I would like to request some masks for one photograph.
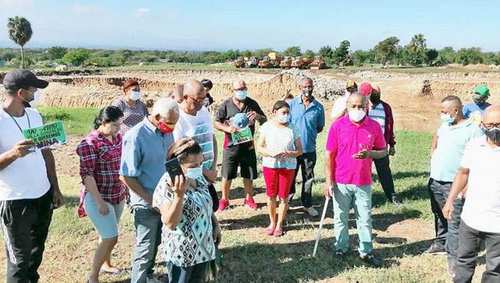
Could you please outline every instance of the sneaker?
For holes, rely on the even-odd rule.
[[[305,207],[306,212],[310,215],[309,216],[313,217],[317,217],[319,214],[317,210],[311,206],[312,207],[306,208]]]
[[[250,198],[245,199],[244,204],[247,208],[254,210],[258,209],[257,208],[257,205],[254,200],[253,197],[248,197]]]
[[[229,207],[229,201],[226,199],[220,199],[219,201],[219,205],[218,212],[221,212],[225,210]]]
[[[336,250],[335,252],[335,256],[338,257],[343,257],[347,255],[347,252],[345,252],[341,250]]]
[[[426,253],[434,255],[442,255],[446,254],[446,252],[445,248],[440,245],[434,243],[424,252]]]
[[[362,261],[369,265],[373,267],[382,267],[383,263],[384,262],[380,259],[376,257],[372,254],[367,254],[369,255],[361,256],[360,258]]]

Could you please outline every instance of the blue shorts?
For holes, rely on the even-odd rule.
[[[123,201],[118,204],[111,204],[107,202],[106,203],[108,206],[108,214],[104,215],[100,214],[98,209],[97,204],[91,194],[87,192],[85,195],[84,201],[83,203],[85,211],[88,216],[102,239],[106,239],[113,238],[118,236],[119,221],[124,208],[125,201]]]

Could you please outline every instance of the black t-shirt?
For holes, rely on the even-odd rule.
[[[251,98],[247,97],[241,110],[235,104],[232,97],[225,100],[220,106],[216,114],[216,121],[221,123],[225,123],[229,121],[232,117],[239,113],[248,113],[254,111],[260,115],[257,120],[261,125],[267,121],[265,114],[256,101]],[[226,133],[224,141],[224,148],[230,147],[234,147],[234,145],[231,145],[231,135]],[[253,135],[255,132],[255,125],[249,125]],[[241,145],[250,146],[253,144],[249,142],[250,143],[240,144]]]

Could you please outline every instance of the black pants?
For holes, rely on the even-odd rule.
[[[434,215],[435,230],[436,236],[434,244],[439,246],[444,249],[446,245],[446,239],[448,231],[448,223],[447,219],[443,216],[442,210],[447,200],[451,187],[452,182],[443,182],[435,180],[431,178],[428,184],[429,195],[430,193],[431,208]]]
[[[181,267],[173,265],[170,273],[169,280],[170,283],[200,283],[207,282],[207,278],[210,271],[210,262],[205,262],[193,266],[187,267]]]
[[[294,181],[291,188],[290,194],[294,194],[296,191],[295,185],[295,180],[297,177],[300,168],[302,176],[302,183],[301,200],[304,207],[308,208],[312,206],[312,190],[314,178],[314,169],[316,162],[316,152],[311,152],[309,153],[305,153],[297,158],[297,167],[295,172]]]
[[[2,222],[1,224],[4,237],[5,245],[7,256],[7,263],[6,282],[37,282],[39,278],[37,271],[42,261],[43,254],[48,231],[51,221],[53,209],[52,207],[53,195],[51,190],[38,199],[27,199],[3,201],[0,202],[0,214]]]
[[[374,159],[374,161],[379,181],[388,200],[392,202],[394,197],[395,193],[393,178],[392,173],[390,167],[390,162],[389,155],[385,157],[380,159]]]
[[[481,240],[485,242],[486,252],[486,270],[482,276],[482,283],[496,283],[500,282],[500,233],[489,233],[476,230],[468,226],[463,221],[460,223],[459,236],[459,245],[457,255],[457,264],[455,268],[455,272],[454,283],[460,283],[471,282],[475,270],[477,255],[480,249]]]

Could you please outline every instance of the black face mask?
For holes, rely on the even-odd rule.
[[[482,129],[486,137],[496,144],[499,144],[500,142],[500,128],[494,127],[496,128],[487,129],[484,127],[482,127]]]

